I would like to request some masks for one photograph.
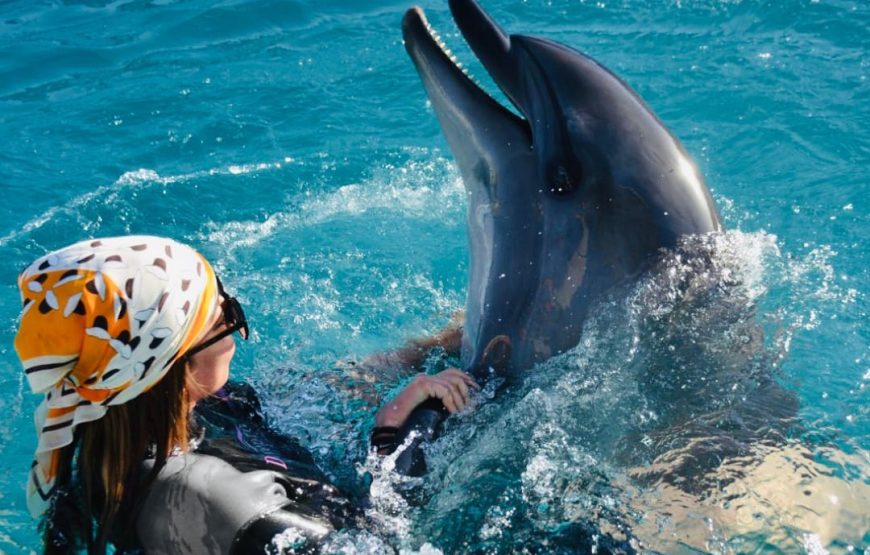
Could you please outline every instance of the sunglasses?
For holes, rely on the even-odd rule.
[[[239,302],[236,298],[229,296],[225,291],[219,278],[216,277],[218,292],[223,299],[221,303],[223,314],[223,322],[225,329],[203,342],[194,346],[183,355],[179,360],[189,360],[189,358],[197,353],[202,351],[226,337],[238,331],[243,340],[247,340],[249,335],[249,329],[244,312]]]

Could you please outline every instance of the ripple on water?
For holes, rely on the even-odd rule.
[[[691,240],[640,283],[604,302],[586,327],[577,349],[542,364],[523,382],[447,424],[448,432],[429,449],[431,471],[420,486],[425,502],[414,514],[408,544],[426,539],[447,550],[490,550],[505,552],[549,538],[554,549],[561,541],[600,542],[601,548],[628,545],[669,552],[691,549],[719,552],[752,551],[772,542],[780,548],[806,550],[844,540],[860,546],[863,532],[854,529],[869,491],[861,477],[830,476],[814,453],[832,450],[859,467],[866,463],[831,446],[801,440],[794,392],[778,384],[794,334],[812,331],[813,323],[805,318],[806,302],[852,303],[851,292],[838,286],[829,271],[833,253],[814,250],[800,258],[782,253],[773,235],[738,231]],[[392,500],[379,510],[394,514],[397,494],[408,486],[376,473],[378,497]],[[769,306],[770,294],[788,295]],[[562,540],[552,530],[570,530]],[[688,337],[691,347],[674,341]]]

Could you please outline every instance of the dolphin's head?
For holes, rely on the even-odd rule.
[[[429,26],[420,8],[409,9],[403,21],[405,45],[417,68],[461,172],[469,197],[469,229],[471,265],[462,359],[469,369],[521,370],[577,344],[589,304],[604,291],[641,271],[661,248],[673,247],[681,235],[719,230],[720,223],[707,188],[684,149],[634,91],[598,62],[572,49],[545,39],[507,34],[472,0],[450,0],[450,7],[458,27],[476,55],[522,117],[517,116],[494,100],[468,77]]]

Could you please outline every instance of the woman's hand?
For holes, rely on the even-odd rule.
[[[480,386],[467,374],[456,368],[450,368],[435,375],[420,374],[391,401],[382,407],[376,415],[376,427],[401,427],[414,409],[428,399],[433,398],[440,399],[450,413],[458,412],[468,406],[470,401],[469,388],[479,390]]]

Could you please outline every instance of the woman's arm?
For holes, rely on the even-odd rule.
[[[365,401],[373,407],[380,405],[383,400],[379,391],[381,384],[392,384],[424,370],[424,364],[428,356],[436,349],[442,349],[447,356],[457,357],[460,351],[464,316],[463,311],[457,311],[447,325],[432,336],[410,340],[404,346],[397,349],[372,355],[360,362],[346,361],[339,362],[337,368],[339,373],[333,376],[327,375],[326,379],[336,387],[348,395]]]
[[[373,355],[361,362],[357,367],[375,369],[379,371],[397,370],[406,375],[422,370],[422,365],[429,353],[436,348],[442,348],[448,356],[458,356],[461,348],[462,328],[464,321],[464,311],[456,311],[449,322],[442,330],[431,336],[409,340],[404,346],[397,349]]]

